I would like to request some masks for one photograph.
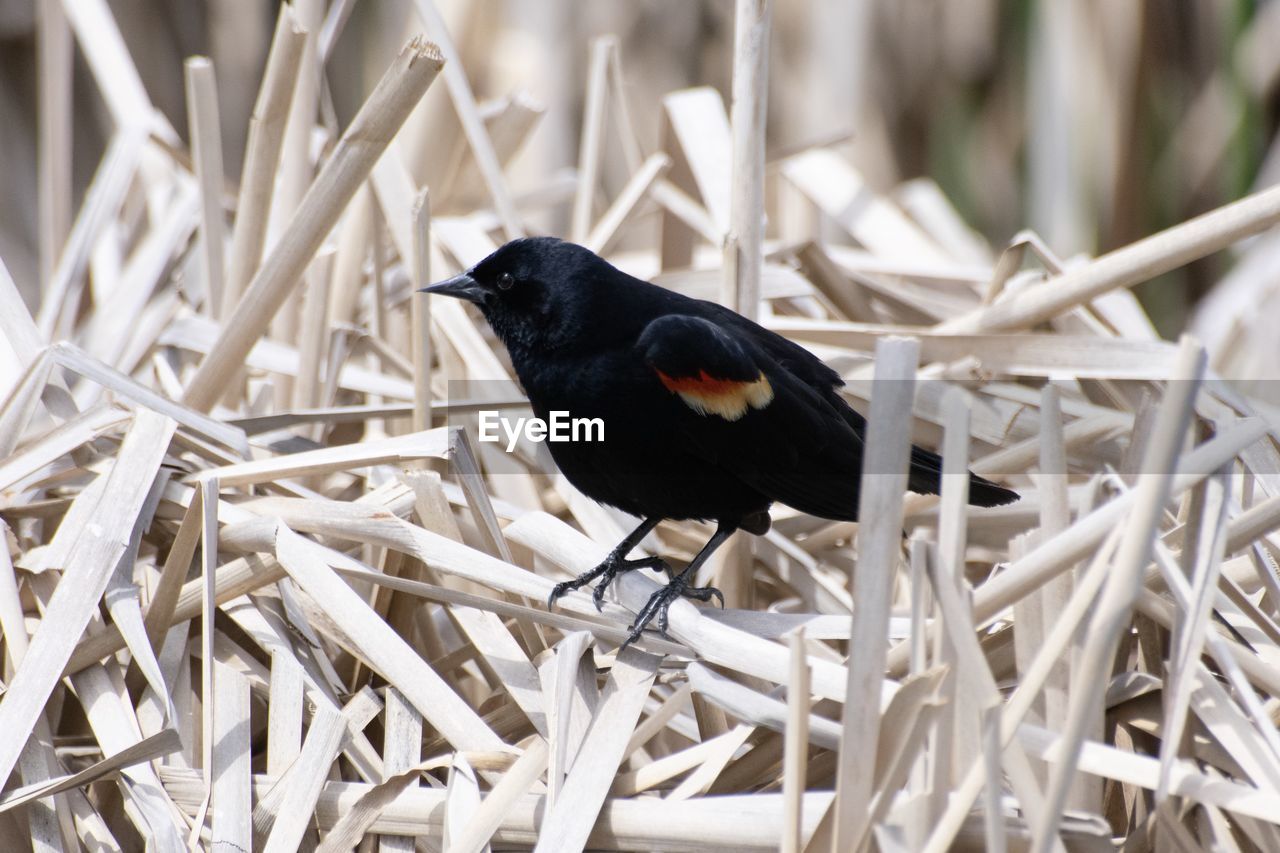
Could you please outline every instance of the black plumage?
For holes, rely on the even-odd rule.
[[[619,571],[641,567],[669,569],[660,557],[627,561],[626,556],[661,519],[715,520],[717,532],[694,560],[637,614],[632,640],[654,616],[665,631],[667,607],[679,594],[709,601],[718,591],[688,586],[696,570],[737,528],[761,535],[769,529],[768,507],[775,501],[827,519],[856,520],[866,421],[840,397],[840,376],[802,347],[715,303],[692,299],[627,275],[587,249],[555,238],[526,238],[510,242],[461,275],[426,290],[475,302],[510,354],[512,363],[538,418],[556,411],[605,421],[604,441],[548,443],[553,459],[570,482],[587,496],[645,520],[594,570],[556,587],[550,600],[599,578],[594,597],[599,607],[604,588]],[[913,492],[938,493],[942,460],[935,453],[913,446],[908,483]],[[989,507],[1016,500],[1016,493],[971,474],[970,503]]]

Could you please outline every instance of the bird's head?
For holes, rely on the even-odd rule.
[[[467,271],[421,290],[428,293],[451,296],[476,304],[496,333],[510,349],[545,349],[559,345],[573,335],[580,335],[590,317],[590,304],[600,288],[606,287],[610,274],[621,275],[615,268],[586,248],[551,237],[531,237],[508,242]]]

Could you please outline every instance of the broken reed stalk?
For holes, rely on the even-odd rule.
[[[732,135],[732,177],[730,197],[730,230],[735,237],[739,258],[735,266],[736,274],[731,280],[727,274],[722,283],[722,303],[753,320],[759,315],[760,280],[763,263],[765,134],[768,86],[768,62],[771,27],[771,0],[737,0],[735,7],[734,56],[731,117]]]
[[[295,217],[259,271],[190,383],[183,401],[193,408],[208,412],[222,396],[247,355],[288,296],[322,242],[410,112],[441,69],[442,58],[433,44],[414,39],[405,46],[362,106],[302,200]]]
[[[971,415],[971,401],[962,389],[948,389],[943,401],[944,434],[942,488],[939,511],[938,558],[940,573],[960,590],[965,586],[965,558],[970,480],[968,471]]]
[[[787,716],[783,766],[784,827],[779,848],[782,853],[800,853],[803,849],[803,795],[807,785],[810,706],[809,671],[804,629],[802,625],[788,637],[791,659],[791,672],[787,687]]]
[[[883,677],[892,586],[900,547],[903,494],[906,488],[910,444],[909,435],[898,427],[912,410],[919,347],[913,339],[886,338],[877,343],[875,381],[864,452],[865,465],[860,482],[858,511],[861,522],[857,544],[857,567],[848,581],[857,605],[852,618],[850,648],[858,651],[850,656],[841,727],[841,738],[836,786],[836,850],[859,850],[867,829],[866,822],[872,794],[872,772],[881,723],[879,696]]]
[[[417,195],[412,211],[413,237],[413,250],[410,280],[412,289],[411,300],[411,350],[414,384],[413,429],[418,432],[431,428],[431,411],[432,399],[430,383],[432,355],[430,336],[430,295],[418,291],[431,284],[430,241],[430,198],[428,188],[424,187]]]
[[[401,692],[392,687],[386,693],[386,719],[383,754],[383,779],[388,781],[398,774],[409,771],[421,762],[423,723],[421,714],[407,701]],[[389,853],[410,853],[414,848],[413,838],[385,836],[381,840],[381,848]]]
[[[213,669],[213,717],[211,734],[214,746],[212,753],[213,775],[210,830],[211,847],[220,849],[251,850],[253,845],[252,820],[252,776],[251,771],[252,745],[250,680],[233,666],[217,661]]]
[[[201,768],[206,789],[211,798],[215,768],[213,762],[215,739],[213,729],[213,715],[217,698],[214,691],[213,674],[215,665],[214,642],[214,623],[217,606],[215,589],[219,534],[217,511],[220,485],[218,477],[205,478],[199,485],[201,508],[200,520],[201,526],[201,627],[200,644],[202,656],[201,665],[201,677],[202,695],[209,697],[202,705]]]
[[[224,302],[224,272],[223,159],[215,73],[212,62],[206,57],[190,57],[184,63],[185,83],[192,157],[200,192],[201,210],[199,233],[203,257],[205,310],[212,318],[225,319],[227,308]]]
[[[1000,741],[1000,723],[1002,704],[998,700],[983,710],[979,721],[982,735],[982,756],[986,779],[986,797],[984,803],[984,824],[987,853],[1005,853],[1008,843],[1002,804],[1002,759],[1003,746]]]
[[[1196,671],[1205,648],[1213,599],[1219,584],[1222,558],[1224,554],[1228,480],[1225,471],[1207,481],[1199,503],[1200,517],[1191,520],[1198,525],[1197,535],[1188,538],[1183,562],[1193,587],[1187,597],[1187,618],[1180,622],[1172,649],[1169,680],[1171,685],[1166,694],[1165,710],[1169,737],[1162,739],[1160,754],[1160,780],[1156,792],[1157,803],[1168,797],[1178,752],[1191,711],[1191,698]],[[1263,734],[1274,734],[1274,727],[1268,727]],[[1272,744],[1271,755],[1280,757]]]
[[[326,347],[331,326],[327,313],[330,302],[329,292],[332,284],[331,265],[323,257],[309,264],[304,279],[301,309],[297,311],[300,321],[296,344],[299,360],[299,366],[293,387],[293,406],[299,409],[313,409],[321,406],[323,389],[322,372],[326,359]]]
[[[593,212],[602,157],[609,88],[608,73],[611,58],[617,48],[617,38],[612,36],[603,36],[592,40],[583,120],[579,148],[577,184],[571,214],[570,239],[584,245],[592,232]]]
[[[283,233],[293,220],[304,196],[316,175],[319,164],[313,157],[314,143],[322,100],[322,69],[317,48],[324,15],[324,3],[320,0],[296,0],[293,4],[300,27],[305,31],[297,81],[287,108],[279,166],[278,187],[273,196],[267,230],[269,235]],[[292,346],[299,342],[304,299],[286,301],[271,317],[268,334],[270,338]],[[274,377],[273,391],[277,407],[283,408],[291,404],[298,376],[288,374]],[[302,277],[304,292],[315,286],[318,271],[309,263]],[[323,129],[329,139],[337,132],[336,126],[325,124]]]
[[[258,267],[266,237],[267,225],[290,102],[297,82],[306,34],[299,28],[291,4],[282,4],[268,55],[265,72],[250,119],[223,299],[224,314],[219,318],[225,321],[236,306]]]
[[[1068,472],[1060,392],[1055,384],[1046,384],[1041,393],[1042,428],[1040,433],[1041,449],[1036,481],[1043,497],[1040,512],[1040,526],[1044,536],[1054,536],[1069,526],[1071,518]],[[1045,726],[1059,731],[1064,723],[1073,668],[1077,664],[1080,638],[1072,644],[1072,650],[1052,671],[1044,689],[1043,706]],[[1039,603],[1044,614],[1063,614],[1070,600],[1073,587],[1080,575],[1080,567],[1074,570],[1047,582],[1040,590]],[[1098,808],[1103,793],[1097,780],[1079,773],[1073,782],[1069,799],[1070,807],[1086,811]],[[1096,714],[1087,731],[1091,739],[1103,739],[1101,720]],[[1042,622],[1040,644],[1048,627]]]
[[[38,128],[38,172],[40,280],[42,287],[52,282],[52,273],[62,246],[68,234],[72,219],[72,45],[71,32],[60,0],[39,0],[36,4]]]

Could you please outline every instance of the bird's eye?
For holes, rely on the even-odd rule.
[[[497,282],[498,288],[505,291],[511,289],[515,282],[514,277],[509,273],[503,273],[498,276]]]

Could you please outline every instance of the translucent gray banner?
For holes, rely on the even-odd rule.
[[[628,424],[619,424],[565,407],[536,414],[518,384],[506,381],[452,381],[448,383],[448,425],[462,429],[487,474],[555,474],[553,449],[630,440],[636,420],[667,441],[686,441],[681,425],[638,399]],[[984,477],[999,479],[1038,468],[1040,437],[1045,427],[1039,407],[1041,394],[1037,386],[1011,383],[984,386],[980,393],[968,393],[956,382],[917,379],[914,383],[914,420],[902,428],[910,430],[913,444],[940,453],[954,401],[948,404],[948,395],[968,398],[969,466],[977,464]],[[1133,379],[1060,383],[1068,462],[1072,472],[1089,473],[1113,470],[1140,474],[1141,449],[1129,450],[1136,413],[1157,408],[1167,384]],[[1237,418],[1254,416],[1253,404],[1229,384],[1217,381],[1201,385],[1197,443]],[[749,410],[739,420],[726,421],[716,415],[688,411],[689,418],[721,419],[726,441],[758,433],[753,425],[767,418],[787,418],[785,406],[800,404],[779,395],[762,408]],[[850,382],[840,393],[845,402],[864,416],[870,411],[870,401],[886,381]],[[830,408],[831,430],[822,436],[783,431],[797,445],[821,446],[843,429],[835,407]],[[1249,384],[1249,395],[1280,401],[1280,383]],[[885,459],[863,460],[868,474],[895,474]],[[1144,416],[1137,431],[1149,428]],[[670,393],[655,385],[655,393]]]

